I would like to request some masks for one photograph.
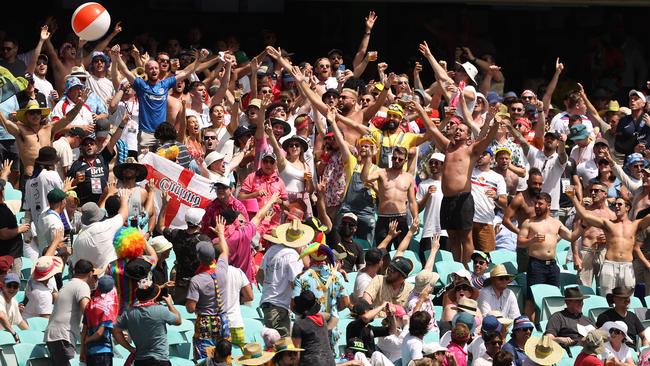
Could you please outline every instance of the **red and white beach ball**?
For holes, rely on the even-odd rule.
[[[81,5],[74,11],[71,21],[72,28],[79,38],[88,41],[93,41],[98,39],[105,35],[109,28],[111,22],[110,15],[106,9],[101,4],[94,2],[89,2]]]

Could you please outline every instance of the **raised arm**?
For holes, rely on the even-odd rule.
[[[459,105],[462,117],[462,123],[468,126],[473,136],[480,136],[480,130],[478,126],[474,123],[472,115],[472,111],[469,110],[465,96],[462,91],[459,100]]]
[[[365,31],[360,43],[356,54],[353,60],[353,68],[356,74],[356,69],[362,62],[366,56],[367,49],[368,47],[372,29],[377,18],[377,17],[374,11],[370,11],[368,15],[365,19]]]
[[[480,154],[486,150],[489,145],[495,138],[501,123],[497,121],[494,121],[486,137],[482,139],[475,143],[472,147],[472,152],[475,154]]]
[[[207,55],[207,50],[203,49],[199,52],[198,50],[194,50],[193,54],[195,59],[194,62],[182,70],[178,71],[175,76],[177,82],[183,80],[187,78],[192,74],[199,71],[199,64],[204,60]]]
[[[384,248],[383,249],[387,248],[388,244],[392,242],[393,239],[401,234],[401,230],[397,230],[398,224],[397,220],[394,220],[389,223],[388,232],[386,236],[376,247],[380,249]]]
[[[278,192],[275,192],[258,211],[254,217],[249,220],[257,226],[259,226],[261,221],[262,221],[274,204],[281,202]]]
[[[136,77],[129,71],[120,54],[120,48],[119,44],[112,47],[110,51],[110,56],[112,63],[118,67],[118,71],[128,80],[131,85],[135,85],[134,84]]]
[[[189,101],[180,99],[181,108],[177,114],[174,125],[177,131],[177,141],[185,143],[187,122],[186,117],[187,107],[186,103],[189,104]]]
[[[605,134],[612,127],[602,119],[593,104],[589,100],[582,84],[578,83],[578,87],[580,95],[584,101],[587,109],[587,115],[590,120],[595,123],[599,126],[602,133]]]
[[[211,228],[213,232],[217,235],[215,239],[213,239],[213,244],[217,243],[220,248],[221,252],[219,259],[224,259],[228,262],[229,252],[229,247],[226,240],[224,232],[225,232],[225,219],[221,215],[217,215],[215,221],[215,227]]]
[[[95,45],[93,51],[103,52],[109,45],[112,40],[122,31],[121,22],[122,21],[118,21],[115,25],[113,31]],[[83,57],[83,65],[87,65],[91,62],[90,57],[92,53]],[[78,52],[83,48],[80,46]]]
[[[73,121],[84,106],[87,99],[91,92],[91,89],[84,89],[81,93],[80,98],[81,100],[77,103],[75,105],[64,117],[58,120],[53,124],[51,133],[53,135],[60,131],[64,129]]]
[[[423,55],[429,62],[433,69],[435,76],[436,80],[442,81],[446,83],[454,84],[454,81],[449,76],[446,71],[435,58],[432,54],[428,45],[426,41],[423,41],[419,46],[419,50]]]
[[[593,215],[588,212],[575,195],[573,191],[569,191],[565,193],[572,201],[576,210],[577,215],[586,223],[591,226],[598,227],[596,228],[606,229],[606,218]]]
[[[317,208],[318,216],[321,221],[321,223],[327,227],[326,233],[329,233],[333,227],[333,224],[330,218],[327,214],[325,202],[325,192],[327,189],[327,181],[325,177],[321,176],[316,186],[316,191],[318,199],[316,203]]]
[[[547,114],[551,104],[551,99],[557,85],[559,77],[563,70],[564,66],[560,61],[559,57],[557,57],[556,62],[555,72],[548,85],[547,86],[546,91],[541,101],[544,103],[544,110]]]
[[[0,122],[5,130],[11,134],[12,136],[17,137],[20,135],[20,130],[17,124],[10,120],[4,117],[3,113],[0,113]]]
[[[470,48],[468,47],[462,47],[463,51],[466,55],[469,61],[474,64],[478,66],[484,73],[489,73],[492,65],[486,61],[482,59],[475,57]],[[497,82],[501,82],[504,78],[502,73],[499,67],[499,70],[493,74],[492,79]]]
[[[419,223],[414,220],[412,224],[402,240],[399,244],[396,250],[395,257],[402,256],[403,256],[404,252],[408,249],[411,239],[419,229]]]
[[[41,27],[39,40],[33,52],[33,56],[30,60],[26,68],[26,72],[33,75],[35,70],[38,57],[41,53],[44,43],[48,40],[50,36],[50,32],[48,30],[48,24]]]
[[[220,80],[220,84],[219,87],[214,95],[211,99],[211,105],[217,104],[221,102],[224,98],[228,89],[229,89],[232,73],[232,66],[235,59],[233,55],[227,54],[223,56],[227,59],[224,65],[225,71],[223,76]],[[221,69],[218,65],[215,71]],[[237,105],[240,102],[236,101]],[[252,78],[251,81],[254,79],[256,78]]]
[[[372,172],[369,171],[372,165],[372,157],[374,156],[374,152],[365,156],[363,163],[364,163],[361,174],[361,180],[365,183],[371,183],[379,179],[380,179],[380,173],[384,169],[376,169]]]
[[[336,144],[338,145],[341,156],[344,163],[347,163],[351,155],[352,155],[348,146],[341,131],[336,122],[337,112],[335,107],[332,107],[328,110],[327,119],[333,131]]]
[[[111,153],[115,153],[115,147],[122,134],[125,127],[129,119],[129,115],[125,113],[121,122],[116,129],[105,148]]]
[[[391,85],[396,85],[398,77],[395,73],[390,73],[384,81],[385,86],[377,98],[375,102],[369,105],[363,112],[363,123],[364,123],[374,117],[379,110],[384,104],[389,94]]]
[[[264,130],[267,136],[267,140],[271,145],[277,158],[277,163],[278,171],[280,172],[284,171],[286,164],[286,159],[283,153],[283,150],[279,144],[273,133],[273,130],[270,123],[266,122],[264,126]]]

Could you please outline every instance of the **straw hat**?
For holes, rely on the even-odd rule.
[[[526,343],[524,347],[525,354],[529,357],[530,360],[541,366],[549,366],[555,364],[561,360],[564,353],[564,351],[561,346],[547,335],[540,337],[531,336]]]
[[[468,313],[474,316],[476,316],[478,308],[478,305],[476,301],[470,298],[462,297],[458,302],[458,304],[453,306],[452,309],[459,311],[467,312]]]
[[[421,293],[427,285],[431,285],[432,291],[440,277],[438,273],[433,272],[429,270],[423,270],[417,274],[415,278],[415,287],[413,291],[416,293]]]
[[[41,115],[42,118],[47,117],[50,113],[50,108],[41,108],[38,102],[34,100],[30,100],[27,104],[23,109],[19,109],[16,113],[16,119],[20,121],[25,123],[26,121],[26,114],[27,112],[32,110],[36,110],[40,111]]]
[[[141,181],[147,178],[148,172],[147,168],[142,164],[138,163],[136,159],[132,157],[126,159],[125,163],[114,165],[113,172],[117,179],[121,180],[125,179],[123,174],[125,169],[131,169],[136,171],[136,181]]]
[[[604,333],[598,329],[592,329],[579,343],[583,348],[582,353],[588,354],[601,355],[604,351],[604,344],[607,340],[609,335]]]
[[[264,239],[273,243],[280,244],[292,248],[299,248],[311,242],[314,236],[314,229],[302,223],[297,219],[293,219],[292,222],[280,225],[274,229],[272,235],[265,234]]]
[[[270,352],[264,351],[259,343],[247,343],[242,349],[243,355],[235,358],[234,363],[245,365],[260,365],[264,364],[273,358],[275,354],[274,352]]]
[[[507,318],[503,315],[501,311],[497,310],[493,310],[487,313],[487,315],[491,315],[495,317],[502,326],[506,329],[512,325],[513,321],[512,319]]]
[[[491,285],[493,280],[499,277],[508,277],[509,279],[508,283],[512,281],[514,277],[514,275],[508,273],[504,265],[502,264],[496,264],[490,272],[490,276],[489,278],[485,280],[485,286],[487,286]]]
[[[32,269],[32,279],[36,281],[43,281],[48,279],[52,277],[58,273],[62,272],[64,264],[60,258],[55,256],[42,256],[38,258],[36,263]]]
[[[277,354],[286,351],[290,351],[299,352],[304,351],[304,349],[296,347],[293,343],[291,337],[285,337],[275,342],[274,352]]]

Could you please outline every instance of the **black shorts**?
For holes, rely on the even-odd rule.
[[[474,201],[471,192],[466,192],[453,196],[444,196],[441,203],[440,218],[441,228],[444,230],[471,230],[472,228],[474,212]]]

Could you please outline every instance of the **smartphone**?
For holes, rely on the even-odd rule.
[[[339,66],[336,74],[337,78],[344,74],[344,73],[346,69],[344,64],[340,64]]]

